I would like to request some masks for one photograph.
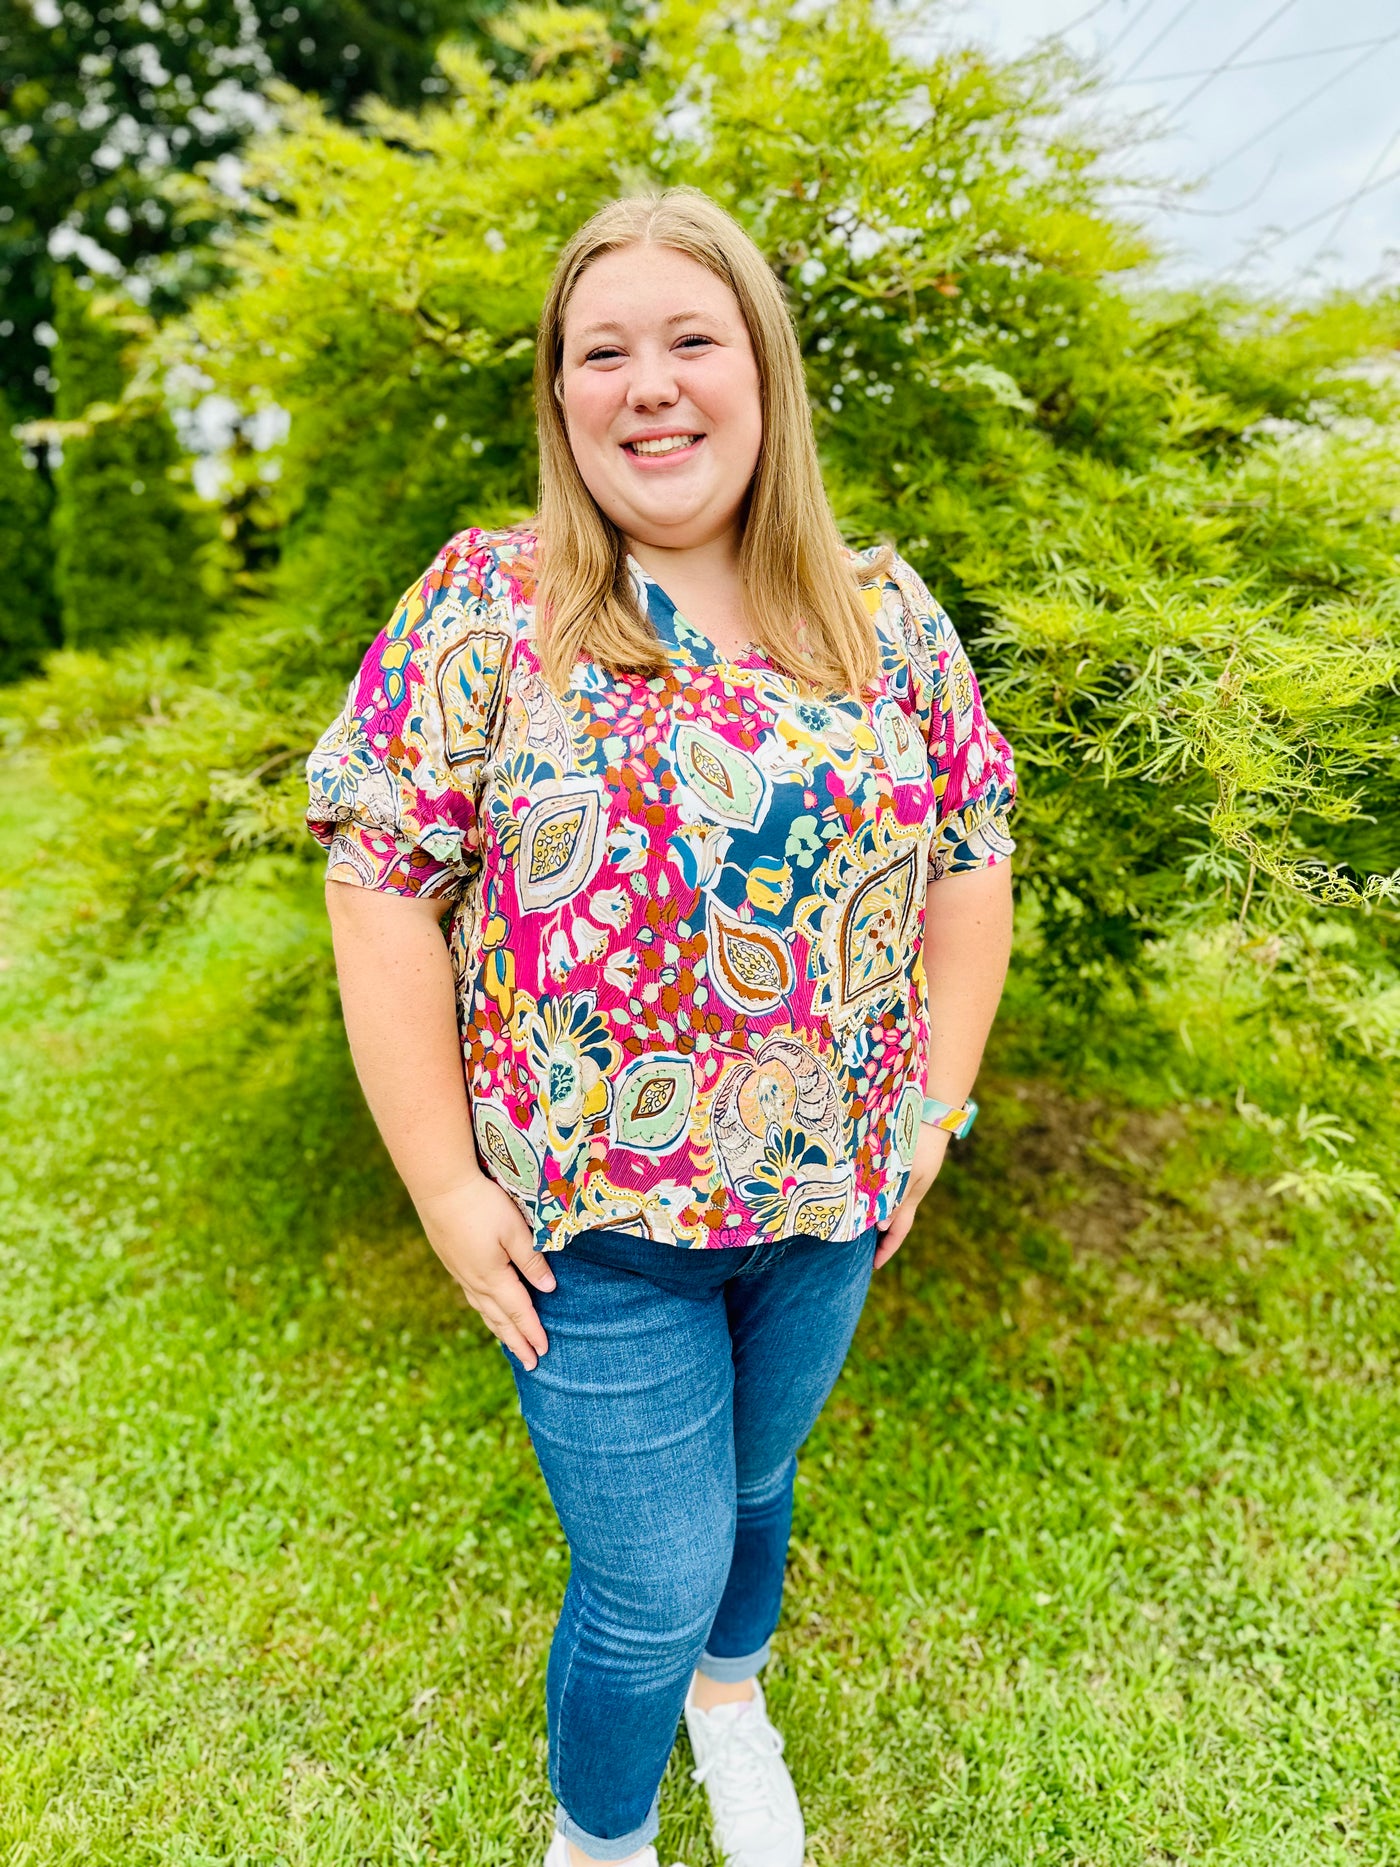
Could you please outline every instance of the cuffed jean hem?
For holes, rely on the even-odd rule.
[[[752,1654],[738,1657],[714,1656],[704,1651],[695,1669],[706,1677],[718,1683],[738,1683],[757,1675],[771,1656],[771,1641],[765,1641],[762,1647]]]
[[[659,1830],[659,1791],[647,1815],[638,1827],[623,1837],[603,1839],[592,1835],[569,1817],[562,1804],[556,1803],[556,1828],[569,1841],[597,1861],[621,1861],[638,1852],[657,1837]]]

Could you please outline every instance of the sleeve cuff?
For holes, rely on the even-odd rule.
[[[411,897],[438,897],[453,892],[464,878],[456,868],[438,860],[419,846],[355,823],[319,820],[308,817],[308,827],[327,852],[326,878],[390,894]]]
[[[999,798],[987,804],[973,804],[947,817],[940,826],[930,851],[929,880],[936,880],[948,874],[962,873],[993,866],[1009,858],[1016,846],[1009,825],[1010,800]]]

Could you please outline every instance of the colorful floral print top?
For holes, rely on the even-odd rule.
[[[515,1198],[545,1250],[591,1228],[622,1229],[685,1247],[729,1247],[796,1233],[853,1240],[899,1204],[920,1131],[928,1033],[921,950],[927,881],[1005,859],[1014,780],[1010,749],[988,722],[970,665],[949,620],[905,561],[864,593],[881,638],[882,674],[871,699],[813,702],[756,648],[728,658],[683,619],[659,585],[629,558],[633,584],[671,663],[665,676],[616,676],[581,660],[562,700],[541,679],[534,638],[534,534],[467,530],[446,545],[376,640],[309,764],[309,827],[328,851],[331,877],[400,895],[451,895],[448,933],[475,1133],[482,1167]]]

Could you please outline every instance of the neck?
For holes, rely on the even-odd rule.
[[[683,577],[687,582],[714,585],[730,584],[737,579],[740,553],[740,537],[737,528],[732,528],[703,544],[675,547],[645,543],[627,536],[627,548],[645,570],[665,586],[668,577]]]

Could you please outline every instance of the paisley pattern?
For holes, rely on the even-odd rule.
[[[562,697],[543,683],[536,651],[532,531],[462,532],[405,595],[308,763],[310,829],[328,852],[331,877],[395,894],[445,896],[466,1076],[481,1166],[517,1201],[541,1249],[559,1249],[581,1230],[605,1226],[692,1248],[804,1233],[852,1239],[887,1217],[901,1199],[919,1133],[928,1036],[921,949],[926,885],[939,876],[1002,861],[1014,848],[1006,823],[1015,785],[1010,749],[987,721],[974,675],[951,624],[907,562],[862,586],[882,651],[878,690],[863,699],[811,700],[755,647],[727,657],[682,618],[657,583],[629,558],[633,589],[667,653],[665,676],[618,676],[580,660]]]

